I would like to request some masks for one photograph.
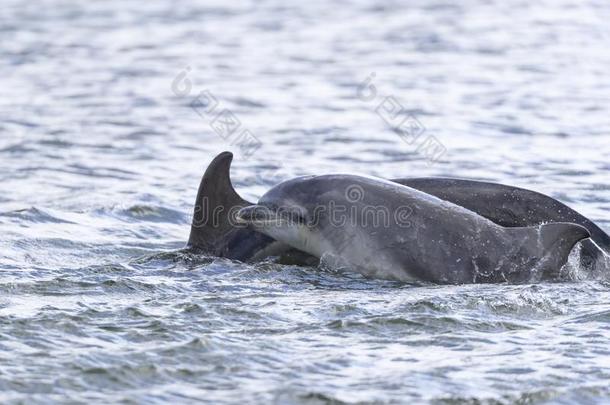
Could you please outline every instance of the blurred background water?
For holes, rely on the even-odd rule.
[[[264,263],[253,265],[181,253],[188,235],[191,211],[200,177],[208,162],[221,150],[234,150],[233,180],[242,196],[254,200],[277,181],[308,173],[357,172],[384,177],[457,176],[498,181],[531,188],[558,198],[610,230],[610,78],[610,3],[595,0],[511,1],[468,0],[455,4],[444,1],[215,2],[129,1],[80,2],[4,0],[0,8],[0,395],[2,402],[45,403],[56,401],[146,403],[182,402],[312,404],[335,403],[602,403],[610,400],[610,283],[605,279],[522,285],[410,286],[326,270]],[[387,97],[401,105],[423,138],[410,143],[375,110]],[[241,123],[237,133],[224,138],[194,101],[204,92]],[[255,151],[244,149],[235,137],[244,130],[260,145]],[[426,157],[425,139],[437,140],[443,153]],[[374,86],[374,97],[360,95],[363,83]]]

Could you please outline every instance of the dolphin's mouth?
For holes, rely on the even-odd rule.
[[[251,205],[243,208],[238,211],[236,217],[237,222],[243,224],[248,224],[258,226],[266,225],[295,224],[306,223],[305,219],[298,211],[287,209],[273,209],[263,205]]]
[[[252,225],[265,224],[275,222],[279,220],[279,216],[272,210],[265,206],[261,205],[253,205],[242,208],[237,212],[236,219],[239,223],[246,224],[254,224]]]

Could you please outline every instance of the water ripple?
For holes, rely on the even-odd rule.
[[[610,284],[607,277],[581,277],[573,261],[566,281],[536,285],[441,286],[369,280],[348,271],[283,265],[270,261],[250,265],[184,251],[193,203],[203,170],[216,153],[229,149],[236,153],[231,175],[242,196],[254,201],[273,184],[298,175],[334,172],[356,172],[385,177],[455,176],[503,182],[529,188],[557,197],[610,230],[608,73],[609,5],[598,1],[486,2],[479,0],[450,4],[444,1],[366,2],[241,2],[175,4],[166,0],[143,5],[135,1],[73,2],[5,0],[0,18],[0,76],[3,81],[0,114],[0,401],[16,403],[159,403],[176,402],[312,404],[429,403],[443,404],[604,403],[609,397]],[[409,142],[379,114],[379,105],[389,96],[426,129],[422,137],[435,136],[448,151],[433,165],[418,142]],[[262,145],[254,154],[245,153],[233,137],[219,137],[210,117],[193,109],[193,99],[208,90],[221,110],[227,109]],[[366,102],[359,92],[369,77],[377,94]],[[185,80],[172,87],[182,73]]]

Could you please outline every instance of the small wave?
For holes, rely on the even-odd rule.
[[[75,224],[75,222],[62,218],[60,213],[48,210],[44,210],[34,207],[23,209],[1,213],[0,212],[0,217],[14,218],[22,221],[36,223],[44,223],[67,224]]]
[[[182,224],[190,222],[190,217],[184,212],[174,209],[156,205],[135,204],[127,207],[120,206],[116,206],[109,208],[103,208],[95,210],[94,213],[101,216],[109,215],[127,222],[139,222],[144,221],[160,223],[167,223]]]
[[[578,315],[570,318],[569,320],[564,323],[568,324],[575,323],[575,324],[590,323],[610,323],[610,309],[603,309],[605,310],[595,311]]]

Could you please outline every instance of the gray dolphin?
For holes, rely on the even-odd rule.
[[[496,183],[459,179],[437,178],[401,178],[393,181],[419,190],[464,207],[500,225],[508,227],[522,227],[538,225],[549,222],[572,222],[586,227],[592,235],[590,239],[582,241],[581,261],[587,269],[594,265],[605,268],[605,255],[610,255],[610,237],[590,220],[556,199],[534,191]],[[254,204],[241,198],[233,188],[230,178],[230,167],[233,156],[231,152],[222,152],[210,163],[201,181],[196,199],[190,236],[187,247],[203,253],[243,261],[256,261],[272,255],[279,256],[279,262],[299,264],[313,264],[315,259],[250,228],[236,226],[233,216],[238,209]]]
[[[406,282],[421,281],[456,284],[494,282],[531,282],[555,276],[566,262],[571,250],[578,241],[591,236],[585,227],[571,223],[552,223],[531,227],[503,227],[465,208],[421,191],[386,180],[370,177],[338,174],[302,177],[286,181],[274,187],[262,196],[258,204],[240,209],[236,217],[259,232],[319,258],[329,256],[338,259],[340,263],[369,277],[398,280]]]

